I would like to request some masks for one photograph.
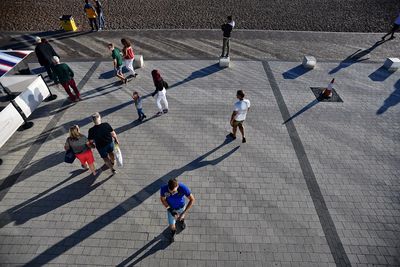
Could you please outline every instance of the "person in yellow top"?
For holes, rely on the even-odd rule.
[[[89,20],[89,23],[93,32],[95,30],[94,27],[96,28],[96,31],[98,31],[97,17],[97,13],[95,8],[89,3],[89,0],[85,0],[85,3],[84,10]]]

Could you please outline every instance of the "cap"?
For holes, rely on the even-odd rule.
[[[37,36],[33,39],[35,39],[36,43],[40,43],[41,42],[41,38],[38,36]]]

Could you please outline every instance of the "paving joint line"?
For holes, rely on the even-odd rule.
[[[343,246],[332,218],[330,214],[320,188],[302,142],[293,121],[289,121],[285,124],[297,157],[309,192],[315,207],[319,220],[332,255],[337,266],[352,266]],[[291,117],[288,109],[272,71],[271,67],[267,61],[262,61],[263,66],[273,92],[276,101],[284,122]]]
[[[0,201],[5,197],[9,190],[18,180],[25,171],[25,169],[37,153],[43,144],[47,141],[48,137],[52,135],[52,131],[66,111],[68,109],[66,108],[56,114],[52,118],[31,146],[20,161],[14,168],[1,185],[4,189],[0,193]],[[78,88],[82,89],[86,84],[95,71],[99,66],[101,62],[100,61],[96,61],[78,84]],[[70,103],[67,98],[60,106],[61,109],[66,106]],[[47,138],[42,138],[40,137],[47,134]]]

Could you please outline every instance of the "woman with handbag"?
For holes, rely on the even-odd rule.
[[[131,75],[131,76],[135,78],[137,75],[137,74],[134,69],[133,64],[134,58],[134,54],[131,43],[130,42],[128,39],[123,38],[122,40],[121,38],[121,42],[123,46],[123,49],[122,49],[124,61],[126,68],[130,71]]]
[[[80,132],[78,125],[73,125],[69,130],[69,136],[67,139],[64,147],[66,151],[71,150],[80,161],[84,169],[90,169],[93,175],[97,175],[96,170],[94,163],[94,159],[91,147],[91,143],[88,141],[87,137]]]

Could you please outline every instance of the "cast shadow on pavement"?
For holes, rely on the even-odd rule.
[[[338,72],[342,69],[349,67],[354,64],[359,63],[363,61],[370,59],[368,58],[362,58],[372,52],[375,49],[387,41],[385,40],[379,40],[373,45],[369,48],[364,50],[360,49],[359,49],[355,52],[344,59],[340,62],[338,66],[331,70],[328,74],[334,74]]]
[[[183,80],[169,86],[168,90],[181,85],[185,83],[189,82],[195,79],[203,78],[210,75],[222,70],[224,68],[220,68],[218,63],[216,63],[209,66],[203,68],[194,72],[192,72],[192,74]]]
[[[393,74],[393,72],[389,72],[384,66],[382,66],[376,70],[368,76],[372,81],[384,81]]]
[[[146,258],[156,253],[161,250],[164,250],[172,244],[169,240],[168,236],[170,235],[170,230],[171,229],[168,228],[164,229],[164,231],[157,236],[133,254],[123,261],[117,265],[117,267],[134,266]],[[181,232],[180,228],[177,227],[177,235]],[[146,252],[142,256],[138,256],[144,252]]]
[[[142,121],[139,121],[137,118],[136,120],[132,122],[114,129],[117,134],[120,134],[131,129],[143,124],[158,117],[160,117],[156,115],[151,116],[153,117],[149,117],[149,118]]]
[[[65,152],[54,152],[34,162],[29,164],[28,167],[16,173],[10,175],[0,181],[0,200],[2,194],[5,189],[9,188],[15,184],[17,180],[20,182],[36,174],[51,168],[63,162],[64,162],[64,158]],[[24,176],[20,177],[23,172]]]
[[[99,171],[97,175],[95,176],[91,174],[48,195],[46,195],[48,192],[76,176],[82,172],[74,171],[71,176],[59,184],[20,204],[0,214],[0,228],[14,221],[16,225],[21,225],[32,219],[48,213],[68,203],[83,197],[100,186],[112,177],[112,175],[98,182],[94,183],[101,172]]]
[[[111,70],[100,74],[99,79],[109,79],[114,78],[116,77],[115,70]],[[129,70],[125,67],[123,67],[122,72],[125,74],[129,72]]]
[[[309,103],[304,107],[289,118],[281,124],[286,124],[288,122],[292,120],[303,113],[308,110],[314,106],[319,103],[319,99],[315,99]]]
[[[377,110],[376,114],[379,115],[383,114],[385,112],[391,107],[397,105],[400,101],[400,80],[398,80],[394,85],[394,90],[384,101],[384,102],[381,107]]]
[[[296,66],[291,69],[286,71],[287,72],[282,73],[283,78],[286,79],[295,79],[304,74],[312,70],[312,69],[305,68],[301,63],[300,65]]]
[[[68,236],[64,238],[41,253],[28,262],[22,265],[26,267],[34,265],[45,265],[62,254],[104,228],[140,205],[160,189],[161,186],[166,184],[170,179],[179,177],[181,175],[186,172],[192,171],[203,167],[212,165],[213,166],[217,165],[237,151],[241,146],[237,146],[233,148],[226,153],[212,160],[204,160],[209,156],[233,141],[230,139],[225,139],[223,143],[211,150],[178,169],[174,169],[149,184],[114,208],[105,213]]]
[[[11,43],[4,45],[0,47],[0,50],[5,50],[9,49],[18,50],[25,50],[34,49],[35,45],[35,41],[34,37],[37,36],[48,39],[49,42],[52,42],[52,40],[61,40],[67,38],[76,37],[82,35],[90,34],[92,32],[88,31],[67,32],[63,30],[57,30],[55,31],[51,31],[39,32],[28,34],[21,35],[20,38],[24,40],[20,41],[15,39],[16,42]]]

